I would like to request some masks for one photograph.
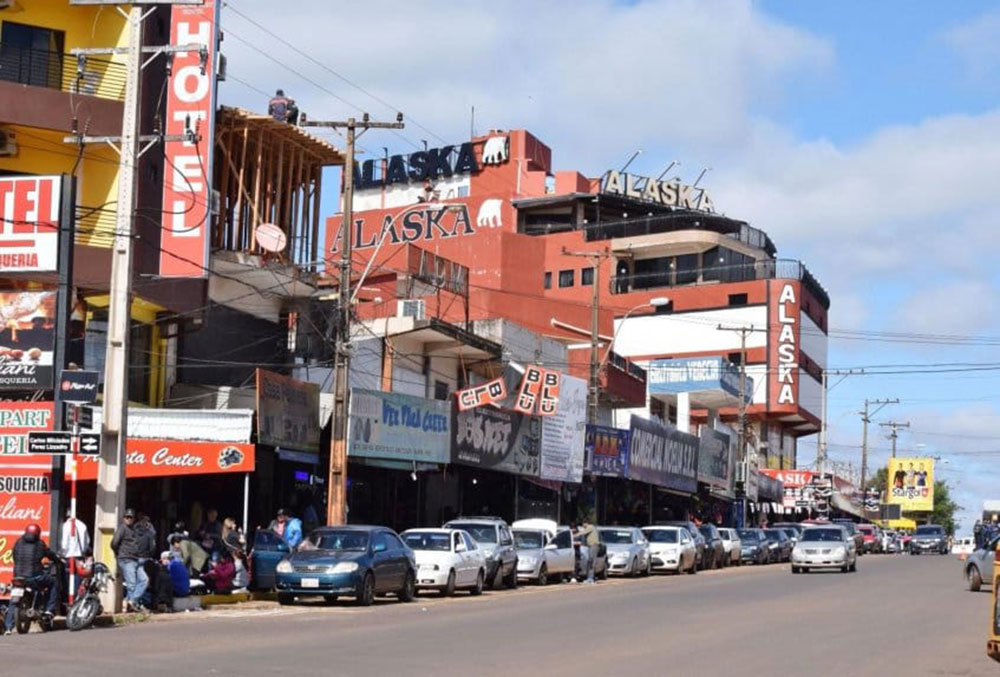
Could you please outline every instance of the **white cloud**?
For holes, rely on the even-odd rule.
[[[962,61],[971,80],[975,82],[982,82],[1000,73],[1000,9],[993,9],[982,14],[969,21],[954,26],[943,32],[942,36],[945,41]]]
[[[898,331],[907,332],[967,335],[977,333],[995,324],[998,308],[996,287],[985,282],[970,280],[961,280],[917,287],[909,297],[898,307],[893,324]]]

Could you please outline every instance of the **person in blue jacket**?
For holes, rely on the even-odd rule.
[[[291,515],[287,509],[281,508],[276,512],[276,518],[271,524],[269,528],[283,538],[292,550],[299,545],[303,539],[303,532],[301,520]]]

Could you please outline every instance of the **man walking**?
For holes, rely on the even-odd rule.
[[[41,538],[41,527],[37,524],[28,524],[24,533],[15,544],[12,551],[13,561],[13,579],[23,580],[25,584],[39,590],[38,594],[48,590],[45,614],[49,623],[55,613],[59,597],[59,586],[56,577],[47,573],[42,561],[45,557],[54,561],[57,556]],[[4,620],[5,634],[11,634],[15,624],[16,604],[9,604]]]
[[[594,527],[590,523],[588,518],[584,517],[578,530],[577,537],[580,544],[580,550],[582,562],[582,568],[585,575],[585,582],[589,584],[595,583],[594,573],[595,563],[599,545],[599,537]]]
[[[302,522],[290,514],[288,510],[282,508],[277,511],[276,519],[271,522],[269,528],[283,538],[292,550],[299,545],[303,539]]]
[[[147,589],[149,581],[140,560],[147,548],[146,541],[148,537],[145,531],[141,532],[135,528],[135,511],[130,508],[125,511],[122,524],[118,528],[111,542],[111,548],[114,553],[126,587],[127,597],[125,605],[127,610],[143,610],[141,601]]]

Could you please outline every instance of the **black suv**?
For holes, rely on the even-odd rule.
[[[443,524],[444,528],[464,530],[470,534],[486,557],[486,583],[492,588],[498,587],[501,583],[508,588],[517,588],[517,551],[509,525],[501,517],[477,516],[475,517],[460,517]]]
[[[918,555],[924,552],[935,552],[938,554],[945,555],[949,554],[948,539],[944,528],[939,525],[922,525],[917,527],[911,537],[909,544],[910,555]]]
[[[707,523],[700,525],[699,530],[706,541],[704,567],[705,569],[722,568],[726,565],[725,548],[722,538],[714,524]]]

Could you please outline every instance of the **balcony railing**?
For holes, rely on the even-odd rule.
[[[613,365],[623,372],[628,374],[642,382],[646,382],[646,370],[634,364],[615,352],[611,352],[608,359],[609,364]]]
[[[89,95],[119,101],[123,99],[126,77],[126,70],[123,64],[93,57],[79,57],[58,52],[30,49],[0,43],[0,81],[4,81],[59,90],[64,92]]]

